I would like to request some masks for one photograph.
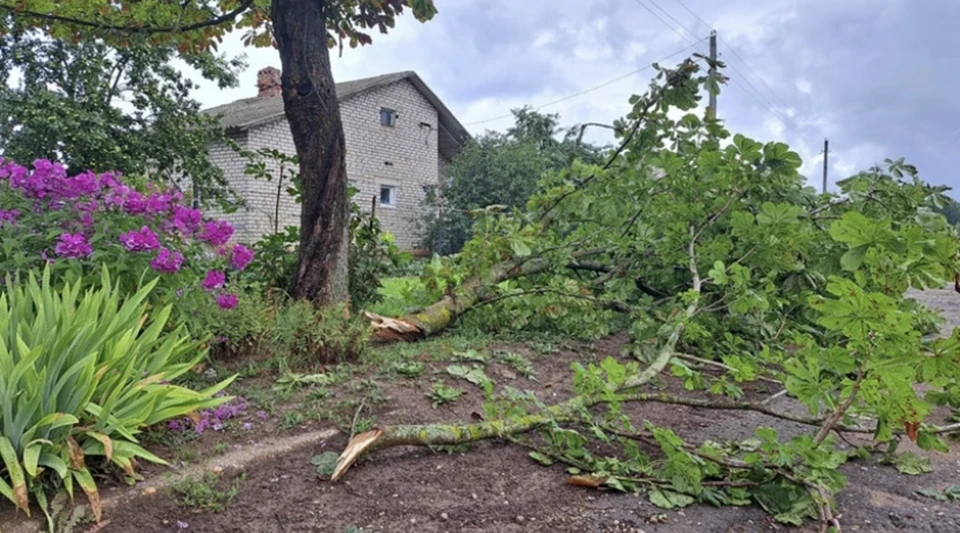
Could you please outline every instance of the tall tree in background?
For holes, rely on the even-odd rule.
[[[0,153],[13,160],[27,162],[42,158],[59,161],[75,171],[92,170],[98,172],[119,169],[129,174],[150,173],[183,189],[182,178],[186,176],[210,198],[218,196],[226,184],[221,170],[211,162],[207,148],[210,142],[224,137],[216,118],[200,114],[200,103],[189,97],[196,85],[171,64],[177,56],[176,48],[139,45],[116,49],[102,42],[82,41],[75,43],[46,37],[34,30],[24,32],[13,30],[0,38],[0,120]],[[238,59],[230,61],[207,51],[182,56],[186,63],[223,88],[237,86],[237,72],[245,65]]]
[[[48,0],[0,0],[0,10],[6,11],[16,28],[41,28],[57,39],[104,40],[118,46],[176,44],[182,54],[199,53],[216,47],[226,33],[237,28],[246,28],[245,44],[278,47],[282,66],[282,96],[299,160],[302,185],[301,237],[295,295],[320,305],[348,298],[347,257],[348,253],[347,222],[348,199],[342,127],[330,64],[329,48],[369,44],[373,41],[367,30],[374,28],[385,34],[405,8],[409,8],[420,22],[431,19],[437,12],[432,0],[201,0],[182,2],[163,0],[118,0],[110,3],[97,0],[76,0],[69,2],[52,2]]]
[[[523,208],[545,174],[565,169],[573,156],[587,164],[597,164],[601,159],[603,149],[579,140],[580,127],[560,128],[558,114],[544,114],[527,108],[513,110],[514,124],[506,132],[488,131],[472,140],[454,160],[447,170],[448,180],[440,185],[435,194],[428,195],[428,202],[440,208],[427,215],[425,246],[436,254],[447,255],[458,252],[471,235],[473,219],[471,211],[497,205],[509,208]]]

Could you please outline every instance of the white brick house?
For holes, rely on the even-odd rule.
[[[427,188],[438,184],[445,167],[462,148],[470,135],[442,102],[414,72],[407,71],[338,83],[336,87],[345,135],[347,178],[358,191],[354,199],[368,214],[374,201],[383,229],[395,235],[398,246],[411,251],[419,245],[423,235],[421,224],[424,214],[423,202]],[[279,70],[269,67],[260,71],[258,96],[207,109],[205,113],[218,115],[230,138],[246,150],[254,151],[264,148],[272,148],[293,155],[295,150],[279,91]],[[252,242],[274,229],[277,192],[277,183],[255,179],[243,173],[246,161],[224,143],[210,147],[212,161],[223,169],[227,179],[238,195],[246,200],[247,208],[222,216],[234,224],[237,240]],[[300,206],[283,191],[279,211],[279,227],[299,226]],[[276,176],[279,170],[273,165],[270,170]]]

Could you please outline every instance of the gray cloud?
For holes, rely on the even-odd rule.
[[[831,139],[831,182],[890,157],[906,156],[928,181],[960,187],[954,168],[960,163],[960,101],[954,95],[960,76],[954,67],[960,36],[953,27],[960,19],[960,3],[950,0],[784,0],[746,1],[681,0],[719,32],[721,56],[731,64],[727,74],[738,80],[725,87],[719,99],[720,114],[730,129],[763,140],[782,139],[800,152],[814,183],[819,183],[819,152],[825,135]],[[424,25],[405,15],[390,35],[374,35],[374,45],[346,52],[334,61],[335,77],[345,79],[404,69],[417,70],[466,124],[496,117],[524,104],[539,105],[603,83],[688,46],[687,42],[633,0],[489,0],[485,2],[438,0],[439,16]],[[628,111],[627,97],[645,90],[653,70],[647,70],[604,88],[543,109],[560,113],[564,123],[613,120]],[[275,50],[245,50],[234,39],[224,48],[232,53],[248,52],[251,68],[242,76],[243,88],[224,92],[206,86],[197,96],[207,105],[252,95],[256,70],[266,64],[280,65]],[[690,40],[706,37],[710,29],[672,0],[640,0]],[[508,127],[509,118],[470,126],[472,132]],[[689,35],[655,6],[662,7],[697,36]],[[753,75],[751,69],[761,76],[773,93]]]

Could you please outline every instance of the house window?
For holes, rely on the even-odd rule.
[[[380,205],[384,207],[396,207],[396,188],[392,186],[381,185],[380,190]]]
[[[391,127],[395,126],[396,113],[393,109],[381,108],[380,113],[380,122],[382,126]]]

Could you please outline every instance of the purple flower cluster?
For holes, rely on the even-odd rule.
[[[219,289],[225,285],[226,277],[224,273],[220,271],[211,270],[207,272],[205,279],[201,283],[202,288],[209,291]]]
[[[235,308],[238,304],[238,298],[236,294],[221,294],[216,297],[216,301],[218,305],[221,309],[227,310]]]
[[[4,209],[0,209],[0,227],[2,227],[4,222],[12,223],[16,223],[16,222],[20,216],[20,212],[15,209],[10,210]]]
[[[119,240],[126,250],[132,252],[151,251],[159,249],[161,245],[157,236],[148,226],[142,226],[139,231],[131,231],[120,235]]]
[[[93,249],[86,237],[82,234],[76,234],[64,233],[59,236],[55,248],[56,254],[62,257],[69,258],[85,258],[92,254]]]
[[[245,415],[248,407],[247,401],[241,397],[237,397],[229,402],[222,404],[216,408],[201,411],[195,421],[189,418],[176,419],[169,422],[167,426],[169,430],[177,432],[184,431],[192,427],[197,434],[201,434],[207,430],[222,431],[225,427],[227,421]],[[243,429],[248,429],[253,426],[245,423]],[[261,411],[257,411],[258,417]]]
[[[181,252],[177,250],[171,251],[166,248],[162,248],[154,259],[150,263],[150,267],[160,272],[169,273],[178,273],[184,261],[184,257]]]
[[[203,230],[198,238],[203,241],[207,242],[213,246],[221,246],[227,243],[233,234],[234,229],[227,221],[208,221],[203,226]]]
[[[232,248],[231,266],[237,270],[242,271],[253,261],[254,256],[254,252],[241,244],[237,244]]]
[[[201,211],[182,204],[183,196],[180,192],[165,190],[149,184],[142,192],[123,183],[118,172],[98,174],[88,171],[70,177],[63,165],[45,160],[36,160],[31,169],[0,158],[0,200],[4,201],[0,214],[0,228],[15,228],[37,232],[48,213],[56,213],[57,226],[62,230],[44,250],[32,250],[44,260],[91,258],[95,246],[114,244],[113,253],[118,242],[125,253],[148,256],[150,269],[167,274],[187,272],[199,277],[206,270],[206,278],[192,278],[188,286],[196,283],[210,294],[221,309],[231,309],[237,306],[237,296],[227,292],[229,270],[242,271],[254,260],[254,252],[241,244],[228,244],[234,235],[234,228],[225,220],[205,220]],[[211,255],[204,247],[214,248],[216,255]]]

